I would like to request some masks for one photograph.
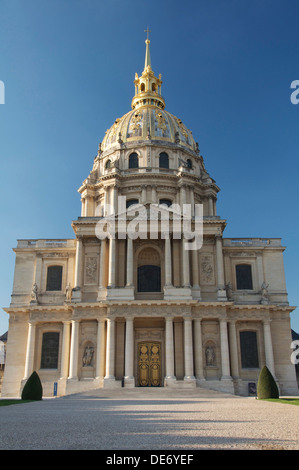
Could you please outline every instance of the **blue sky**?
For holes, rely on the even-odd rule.
[[[5,105],[0,105],[1,223],[0,306],[9,306],[14,273],[14,248],[18,238],[74,238],[70,222],[80,214],[80,198],[77,190],[90,171],[99,143],[114,120],[129,111],[134,91],[134,74],[142,72],[144,63],[146,28],[150,28],[152,68],[156,74],[162,73],[162,93],[166,101],[166,109],[180,118],[191,129],[205,160],[206,167],[221,189],[217,206],[218,214],[227,219],[226,237],[279,237],[286,248],[284,259],[290,305],[299,305],[298,190],[298,138],[299,106],[291,103],[291,81],[299,79],[299,4],[297,0],[150,0],[0,0],[0,79],[5,85]],[[8,315],[2,311],[0,315],[0,335],[8,329]],[[292,328],[299,332],[299,309],[291,315]]]

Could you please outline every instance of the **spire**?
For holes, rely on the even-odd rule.
[[[145,40],[146,46],[145,64],[144,70],[145,69],[149,66],[151,68],[150,50],[149,44],[150,44],[149,36],[149,32],[152,32],[149,29],[148,27],[147,30],[143,31],[147,33],[147,39]]]
[[[150,31],[148,27],[145,31],[147,34],[147,38],[145,41],[146,45],[145,64],[144,69],[141,76],[139,78],[137,72],[135,75],[134,86],[135,84],[135,95],[133,98],[131,106],[133,110],[142,106],[153,106],[164,110],[165,102],[161,94],[161,84],[162,86],[161,73],[157,79],[151,67],[150,49],[149,47],[150,41],[148,36]]]

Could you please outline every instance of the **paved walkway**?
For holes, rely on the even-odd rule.
[[[255,450],[280,450],[299,449],[299,406],[260,401],[253,398],[238,397],[201,389],[185,391],[162,388],[160,389],[120,389],[112,392],[103,389],[67,397],[48,399],[38,402],[0,407],[0,449],[71,450],[79,449],[130,450],[178,450],[191,451],[204,449]]]

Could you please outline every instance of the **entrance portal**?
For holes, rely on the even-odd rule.
[[[161,344],[158,342],[143,342],[138,344],[138,386],[145,387],[156,387],[161,386]]]

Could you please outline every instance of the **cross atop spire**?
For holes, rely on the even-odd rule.
[[[149,47],[150,42],[149,37],[149,32],[151,32],[147,26],[147,30],[143,31],[147,33],[147,39],[145,40],[146,46],[145,64],[145,70],[147,66],[149,66],[151,67],[150,50]]]
[[[149,32],[151,32],[151,29],[150,31],[148,27],[146,28],[148,29],[143,31],[147,33],[147,40],[149,40]]]

